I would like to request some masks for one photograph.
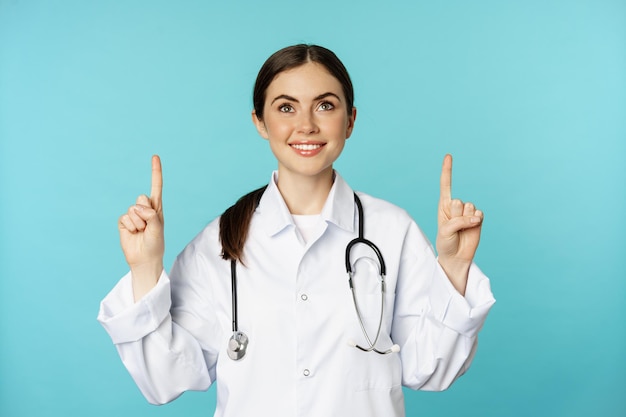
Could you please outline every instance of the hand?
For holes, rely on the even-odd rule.
[[[137,300],[155,286],[163,268],[164,242],[162,200],[162,171],[160,158],[156,155],[152,157],[152,183],[150,197],[140,195],[133,206],[129,207],[128,212],[120,217],[118,223],[121,245],[127,262],[131,269],[135,299]]]
[[[438,230],[436,244],[440,264],[457,290],[464,295],[467,281],[467,275],[474,256],[479,243],[483,217],[482,211],[477,209],[471,202],[464,203],[460,200],[451,198],[452,155],[445,155],[443,163],[440,184],[440,196],[438,208]]]

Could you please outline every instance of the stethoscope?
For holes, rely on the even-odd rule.
[[[364,238],[364,229],[363,210],[361,202],[355,192],[354,198],[357,208],[359,221],[358,226],[358,237],[349,242],[346,247],[345,258],[346,270],[349,276],[348,280],[357,317],[362,331],[367,342],[368,346],[364,347],[351,340],[347,343],[351,346],[365,352],[375,352],[382,355],[400,351],[400,347],[396,344],[392,345],[388,350],[379,350],[376,346],[381,333],[385,303],[385,290],[386,292],[385,279],[386,269],[384,260],[381,252],[375,244],[369,240]],[[373,342],[365,327],[358,304],[354,288],[353,279],[354,275],[351,264],[351,252],[354,246],[359,244],[363,244],[369,247],[376,255],[379,265],[379,277],[381,289],[381,304],[378,327]],[[231,262],[232,328],[233,334],[228,342],[227,353],[231,359],[236,361],[241,359],[245,356],[248,346],[249,340],[246,334],[238,329],[237,306],[237,287],[236,262],[233,258]]]

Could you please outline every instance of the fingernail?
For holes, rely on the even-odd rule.
[[[474,216],[470,218],[470,223],[479,223],[481,220],[481,218],[479,217]]]
[[[136,211],[142,212],[145,209],[142,206],[136,205],[134,207]]]

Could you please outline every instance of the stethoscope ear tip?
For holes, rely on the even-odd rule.
[[[347,344],[351,347],[355,347],[357,346],[356,342],[352,339],[351,339],[347,341]]]
[[[396,353],[400,352],[400,348],[399,345],[395,344],[390,348],[391,352]]]

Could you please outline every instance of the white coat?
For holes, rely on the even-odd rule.
[[[252,219],[244,254],[245,266],[237,264],[239,327],[250,339],[246,356],[236,363],[225,354],[228,341],[232,334],[230,262],[220,259],[219,220],[212,221],[178,256],[169,275],[163,272],[155,288],[134,304],[130,273],[124,277],[102,302],[98,318],[112,338],[127,369],[150,403],[167,403],[187,390],[206,390],[213,382],[217,382],[217,417],[254,415],[291,416],[404,416],[403,385],[414,389],[443,390],[468,369],[475,352],[477,335],[494,301],[488,279],[472,264],[464,298],[454,288],[439,265],[429,241],[406,212],[390,203],[359,193],[364,208],[365,236],[380,248],[387,266],[387,295],[382,331],[377,347],[386,351],[393,343],[400,345],[400,352],[383,355],[363,352],[348,344],[350,340],[366,346],[353,303],[344,263],[346,244],[357,236],[357,217],[352,190],[338,174],[321,214],[325,225],[305,244],[295,227],[292,218],[274,180],[270,182]],[[380,287],[375,277],[359,278],[374,267],[368,262],[358,262],[355,280],[356,295],[369,333],[374,336],[380,315]],[[364,245],[354,248],[352,258],[373,257]]]

